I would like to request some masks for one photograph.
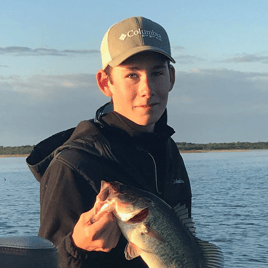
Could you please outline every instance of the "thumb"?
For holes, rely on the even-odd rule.
[[[97,202],[99,203],[95,202],[97,203],[96,208],[94,205],[94,212],[97,211],[97,214],[96,212],[91,220],[91,223],[93,223],[99,220],[104,214],[112,212],[115,208],[115,207],[114,203],[102,202]]]

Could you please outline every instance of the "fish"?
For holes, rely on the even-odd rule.
[[[122,233],[128,242],[125,249],[125,256],[128,261],[140,256],[149,268],[216,268],[223,267],[223,255],[219,248],[214,244],[197,238],[193,220],[188,215],[188,210],[185,205],[178,205],[173,208],[160,198],[152,193],[114,181],[111,182],[101,181],[101,189],[96,199],[96,212],[96,219],[106,211],[112,212],[115,216]]]

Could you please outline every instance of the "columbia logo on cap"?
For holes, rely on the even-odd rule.
[[[124,41],[126,39],[127,35],[125,34],[121,34],[120,38],[119,39],[119,40]]]
[[[123,41],[127,38],[125,37],[130,37],[130,38],[137,35],[142,35],[142,37],[156,38],[157,40],[162,41],[161,35],[152,30],[148,30],[140,29],[140,28],[136,30],[131,30],[126,33],[128,34],[121,34],[121,37],[120,35],[119,40]]]

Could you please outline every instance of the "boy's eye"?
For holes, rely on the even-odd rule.
[[[152,76],[159,76],[163,74],[162,72],[158,71],[154,72],[153,71]]]
[[[136,74],[128,74],[127,77],[133,79],[138,77],[138,75]]]

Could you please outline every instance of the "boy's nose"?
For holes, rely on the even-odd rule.
[[[142,82],[141,89],[141,96],[144,97],[149,98],[153,96],[155,94],[154,91],[152,83],[152,81],[150,81],[150,78],[146,76],[146,78],[145,76]]]

